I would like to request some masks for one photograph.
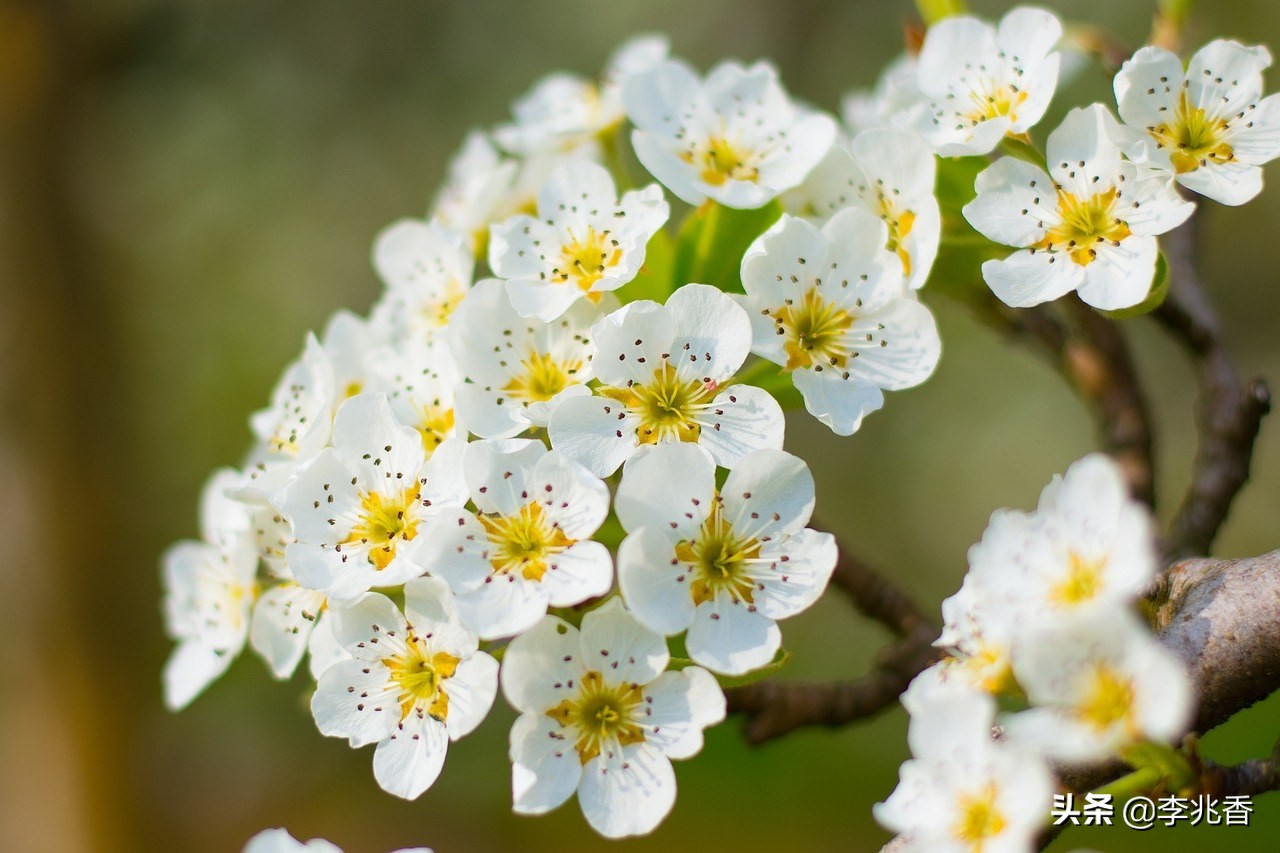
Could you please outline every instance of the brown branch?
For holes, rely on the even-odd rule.
[[[1219,798],[1227,796],[1243,795],[1250,796],[1280,790],[1280,740],[1277,741],[1269,757],[1262,759],[1254,759],[1231,766],[1222,766],[1206,761],[1201,772],[1201,790],[1208,795]]]
[[[1270,390],[1260,377],[1242,383],[1233,366],[1221,334],[1219,321],[1206,295],[1194,261],[1197,223],[1194,214],[1189,221],[1165,237],[1162,244],[1170,267],[1170,289],[1167,299],[1153,315],[1191,354],[1197,364],[1200,390],[1196,416],[1198,443],[1192,482],[1170,526],[1165,547],[1170,560],[1208,554],[1233,500],[1248,480],[1254,445],[1262,419],[1270,409]]]
[[[881,650],[870,672],[859,680],[818,684],[766,681],[728,690],[729,711],[744,714],[744,732],[749,743],[758,744],[804,726],[839,726],[875,715],[894,704],[915,676],[940,656],[931,644],[938,635],[937,627],[902,589],[843,547],[830,583],[847,593],[858,610],[893,631],[900,639]]]

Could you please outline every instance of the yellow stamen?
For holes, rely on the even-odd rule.
[[[749,561],[759,558],[761,545],[755,538],[738,536],[723,515],[721,502],[717,496],[712,506],[711,512],[695,538],[678,543],[675,552],[676,558],[691,567],[690,593],[695,605],[714,600],[718,592],[725,592],[732,600],[751,605],[756,584],[748,570]]]
[[[643,742],[644,734],[636,720],[639,708],[644,704],[643,692],[639,684],[625,684],[609,686],[598,671],[589,671],[579,679],[579,695],[574,699],[567,699],[545,713],[564,727],[578,729],[575,744],[581,763],[585,764],[600,754],[602,747],[614,741],[621,746]]]
[[[1068,554],[1068,571],[1066,577],[1054,586],[1050,593],[1051,599],[1059,603],[1070,605],[1079,604],[1093,599],[1101,589],[1103,573],[1107,563],[1105,557],[1100,559],[1088,559],[1073,551]]]
[[[823,364],[843,368],[852,356],[846,337],[855,319],[847,310],[823,298],[817,287],[811,287],[797,304],[793,299],[782,307],[771,311],[777,333],[785,336],[784,350],[789,358],[784,369],[789,370]]]
[[[425,404],[420,407],[420,416],[417,427],[422,437],[423,445],[429,458],[439,446],[452,435],[455,425],[455,409],[437,404]]]
[[[1096,244],[1103,243],[1117,245],[1132,234],[1125,222],[1115,217],[1115,210],[1119,196],[1117,187],[1105,192],[1080,198],[1063,190],[1057,192],[1057,211],[1060,223],[1030,248],[1064,251],[1079,265],[1086,266],[1097,258]]]
[[[527,580],[540,581],[547,570],[549,559],[574,544],[559,527],[548,519],[541,504],[535,501],[524,505],[516,514],[509,516],[479,514],[478,517],[485,529],[492,547],[489,554],[491,564],[496,574],[507,574],[518,571]]]
[[[551,281],[560,285],[572,281],[582,292],[590,291],[593,285],[604,277],[606,271],[621,261],[623,254],[617,240],[612,237],[609,231],[598,231],[593,227],[588,227],[585,235],[575,238],[562,248],[560,262],[552,272]]]
[[[1012,123],[1017,121],[1017,109],[1027,100],[1027,93],[1010,84],[996,84],[985,82],[968,93],[974,107],[963,116],[973,126],[985,121],[1000,117],[1008,117]]]
[[[428,714],[442,722],[447,718],[449,697],[443,688],[444,682],[455,674],[460,659],[442,651],[431,654],[416,636],[407,638],[407,648],[404,653],[382,660],[399,689],[398,700],[402,710],[402,718],[407,717],[418,704],[426,704]]]
[[[712,383],[682,380],[673,366],[669,362],[655,370],[651,381],[645,384],[635,384],[629,387],[602,386],[599,393],[624,405],[641,422],[636,428],[637,439],[643,444],[653,444],[672,438],[681,441],[697,441],[701,432],[701,426],[697,419],[698,414],[709,406],[718,388]]]
[[[694,163],[696,158],[702,181],[713,186],[721,186],[730,180],[739,181],[756,181],[759,177],[758,167],[752,164],[755,159],[754,153],[723,137],[713,135],[701,150],[693,150],[684,155],[686,162]]]
[[[1229,136],[1229,124],[1225,118],[1212,117],[1202,108],[1193,106],[1185,89],[1180,94],[1178,106],[1171,121],[1147,129],[1160,148],[1169,150],[1171,162],[1177,173],[1184,174],[1211,163],[1225,163],[1235,160],[1232,146],[1226,141]]]
[[[959,799],[959,817],[953,831],[956,838],[971,845],[969,850],[979,853],[987,840],[999,835],[1007,825],[1007,821],[997,804],[997,790],[994,784],[990,784],[980,792],[962,794]]]
[[[910,276],[912,268],[911,256],[905,246],[905,241],[913,229],[917,214],[909,210],[899,211],[893,199],[879,190],[878,213],[888,228],[888,240],[885,248],[898,256],[903,267],[903,276]]]
[[[534,351],[520,363],[522,371],[502,388],[518,399],[528,402],[544,402],[550,400],[570,385],[573,377],[584,367],[580,360],[560,362],[550,355]]]
[[[345,545],[358,543],[369,545],[368,560],[380,571],[384,569],[395,559],[397,540],[410,541],[417,535],[418,519],[411,507],[420,500],[421,485],[416,483],[397,494],[388,496],[377,492],[369,492],[361,494],[361,507],[359,520],[350,533],[339,545]]]
[[[1077,716],[1083,721],[1100,731],[1108,729],[1121,722],[1131,725],[1135,695],[1132,680],[1121,673],[1104,664],[1098,664],[1094,669],[1088,695],[1076,709]]]

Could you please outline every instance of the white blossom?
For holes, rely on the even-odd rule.
[[[252,837],[244,848],[243,853],[342,853],[341,849],[326,840],[317,838],[303,843],[292,837],[285,828],[266,829]],[[430,848],[419,847],[415,848],[402,848],[391,853],[433,853]]]
[[[479,254],[487,239],[489,225],[514,213],[519,206],[518,201],[513,202],[513,195],[521,169],[519,161],[503,157],[484,132],[472,131],[448,167],[445,181],[432,204],[429,217],[461,235],[472,252]]]
[[[417,429],[428,458],[449,439],[467,435],[457,408],[455,394],[462,377],[442,334],[432,343],[406,342],[399,347],[385,346],[371,352],[368,358],[370,378],[368,390],[385,392],[397,422]]]
[[[604,292],[613,291],[635,277],[645,260],[645,246],[666,220],[670,210],[657,184],[618,196],[613,179],[603,167],[589,162],[580,162],[555,169],[538,193],[537,216],[519,214],[493,227],[488,258],[495,275],[508,280],[507,289],[517,313],[552,322],[583,296],[597,303]]]
[[[590,394],[585,384],[591,379],[595,347],[590,338],[590,326],[600,318],[602,308],[617,305],[609,296],[598,307],[587,300],[579,301],[553,322],[521,317],[512,306],[503,281],[492,279],[477,283],[452,320],[448,335],[451,350],[462,374],[469,382],[456,389],[457,408],[470,431],[484,438],[509,438],[532,426],[545,427],[559,404],[571,396]]]
[[[447,587],[435,578],[420,578],[404,584],[405,606],[403,614],[388,597],[371,592],[334,608],[334,634],[350,657],[327,668],[320,678],[310,705],[319,730],[325,735],[347,738],[354,749],[376,742],[373,764],[375,777],[384,791],[412,800],[429,788],[441,771],[449,742],[470,733],[486,717],[497,691],[498,663],[489,655],[478,650],[478,638],[462,623]]]
[[[751,347],[751,321],[733,298],[708,285],[688,284],[674,292],[663,306],[648,300],[632,302],[598,322],[591,332],[597,351],[592,368],[600,384],[593,395],[563,400],[550,420],[549,433],[553,446],[601,477],[610,475],[640,446],[668,442],[695,442],[710,451],[718,463],[729,468],[751,450],[782,447],[785,424],[782,409],[770,394],[754,386],[732,383]]]
[[[951,16],[935,24],[927,33],[916,63],[918,85],[929,107],[921,112],[914,126],[941,156],[978,155],[992,151],[1007,134],[1023,134],[1043,117],[1057,84],[1060,56],[1053,49],[1062,34],[1062,24],[1051,12],[1034,7],[1018,7],[1007,13],[996,27],[969,16]]]
[[[883,390],[898,390],[916,386],[932,375],[942,348],[932,314],[903,286],[900,262],[885,250],[889,235],[884,223],[861,209],[848,208],[836,214],[821,230],[804,220],[785,215],[749,247],[742,261],[741,275],[746,294],[744,301],[753,326],[752,352],[791,371],[793,383],[803,396],[807,410],[839,435],[849,435],[859,427],[865,415],[883,406]]]
[[[780,85],[775,68],[762,61],[747,67],[733,62],[721,63],[703,79],[686,64],[671,60],[631,77],[622,91],[627,114],[635,126],[631,139],[640,162],[680,199],[695,205],[710,199],[732,208],[759,208],[781,193],[798,185],[826,153],[836,136],[835,122],[829,117],[794,104]]]
[[[320,451],[329,441],[333,410],[337,396],[333,365],[320,342],[313,334],[308,334],[302,356],[287,368],[273,391],[270,406],[253,414],[250,421],[253,432],[261,445],[260,453],[266,460],[306,461]]]
[[[458,607],[468,625],[485,639],[514,635],[534,624],[552,606],[570,606],[607,593],[612,583],[612,560],[605,546],[590,539],[608,515],[609,491],[602,481],[558,451],[550,451],[538,440],[512,439],[469,443],[464,459],[466,486],[477,511],[463,509],[464,496],[453,506],[440,508],[430,527],[422,558],[429,573],[446,581],[457,595]]]
[[[1071,111],[1047,141],[1048,172],[1017,158],[1005,157],[979,175],[976,182],[977,197],[964,208],[964,215],[976,229],[995,242],[1024,248],[1003,260],[986,261],[982,268],[985,281],[1002,301],[1017,308],[1049,302],[1073,290],[1087,303],[1108,311],[1142,303],[1152,286],[1158,253],[1157,236],[1184,222],[1195,206],[1180,199],[1169,183],[1157,176],[1144,174],[1134,164],[1122,158],[1116,122],[1105,108],[1098,104]]]
[[[841,117],[849,132],[855,135],[865,130],[894,127],[909,127],[917,124],[918,114],[928,106],[918,85],[916,57],[904,52],[890,62],[881,74],[872,90],[860,90],[848,93],[841,101]]]
[[[291,521],[297,542],[287,547],[286,560],[298,583],[337,599],[350,599],[375,586],[394,586],[423,573],[417,558],[423,524],[432,505],[465,501],[459,458],[465,445],[458,438],[441,444],[428,462],[420,433],[397,422],[385,395],[371,392],[353,397],[342,406],[334,420],[333,445],[302,466],[280,497],[279,504]]]
[[[1185,70],[1177,56],[1164,49],[1147,45],[1126,61],[1113,82],[1121,119],[1135,132],[1134,157],[1172,176],[1179,184],[1226,205],[1240,205],[1256,196],[1262,188],[1262,165],[1280,156],[1280,95],[1263,96],[1262,71],[1271,65],[1271,55],[1264,46],[1247,47],[1235,41],[1218,39],[1206,45],[1192,56]]]
[[[462,300],[471,284],[474,268],[474,260],[462,236],[438,223],[403,219],[383,230],[376,239],[373,252],[373,264],[387,288],[372,311],[373,322],[386,332],[382,342],[399,345],[405,342],[430,343],[446,326],[452,312]]]
[[[514,811],[524,814],[541,814],[556,808],[576,792],[586,821],[599,833],[612,838],[652,832],[672,808],[677,791],[670,759],[690,758],[701,750],[704,730],[725,717],[725,699],[713,676],[697,666],[664,673],[670,658],[663,637],[640,626],[616,598],[583,617],[581,631],[557,618],[548,616],[509,644],[502,669],[502,689],[508,701],[521,713],[510,733]]]
[[[776,623],[806,609],[823,593],[837,560],[835,537],[806,528],[814,503],[814,481],[804,461],[779,450],[758,450],[743,457],[717,491],[714,461],[704,450],[686,443],[654,446],[627,463],[614,509],[629,535],[618,551],[619,588],[636,618],[648,627],[668,635],[687,630],[686,645],[691,659],[715,671],[736,675],[769,664],[780,646],[781,635]]]

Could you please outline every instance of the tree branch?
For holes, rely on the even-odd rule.
[[[1167,235],[1162,242],[1170,268],[1170,289],[1166,301],[1153,315],[1189,352],[1197,364],[1200,390],[1196,416],[1198,443],[1192,482],[1171,524],[1165,545],[1166,553],[1171,560],[1208,553],[1234,499],[1248,479],[1254,445],[1262,418],[1270,411],[1271,393],[1261,377],[1242,382],[1234,369],[1221,334],[1219,321],[1206,295],[1194,261],[1197,225],[1195,214],[1184,225]]]
[[[1206,761],[1201,774],[1201,788],[1204,793],[1217,798],[1239,795],[1250,796],[1280,790],[1280,740],[1277,741],[1269,758],[1249,760],[1233,766],[1221,766]]]

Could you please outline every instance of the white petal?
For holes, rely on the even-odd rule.
[[[843,381],[841,373],[834,370],[827,370],[820,373],[812,370],[801,370],[793,373],[793,383],[803,396],[806,410],[838,435],[850,435],[858,429],[864,417],[882,407],[884,402],[883,393],[879,387],[870,383]]]
[[[539,716],[575,694],[575,689],[567,685],[587,670],[580,658],[581,648],[577,629],[557,617],[547,616],[511,641],[505,653],[500,675],[503,695],[516,710],[526,714]]]
[[[1063,30],[1060,20],[1050,11],[1033,7],[1017,7],[1006,14],[999,22],[996,33],[996,43],[1005,51],[1015,54],[1021,62],[1029,63],[1040,60],[1050,52],[1062,36]]]
[[[768,664],[774,657],[781,643],[781,635],[776,622],[744,604],[722,595],[701,604],[696,608],[694,618],[686,636],[686,646],[691,658],[698,663],[714,671],[729,675],[740,675]]]
[[[408,800],[416,799],[434,783],[442,770],[448,747],[448,737],[443,724],[427,715],[411,713],[386,739],[380,742],[375,750],[373,761],[374,775],[380,786],[389,793]]]
[[[342,404],[334,418],[334,446],[363,481],[359,487],[366,490],[381,487],[385,482],[397,480],[395,474],[403,474],[404,479],[417,479],[425,461],[425,450],[417,430],[399,424],[385,394],[377,393],[357,394]]]
[[[308,642],[308,668],[313,680],[317,681],[328,668],[339,661],[350,659],[350,655],[342,647],[333,634],[333,617],[327,609],[316,621]]]
[[[613,598],[601,607],[588,613],[583,619],[580,632],[582,659],[588,668],[600,671],[608,684],[649,682],[665,669],[670,658],[664,638],[640,624],[625,608],[621,599]]]
[[[546,613],[548,605],[548,592],[541,583],[527,580],[516,574],[493,574],[475,589],[462,592],[457,595],[457,605],[465,623],[483,639],[494,639],[518,634],[537,622]]]
[[[751,385],[733,385],[713,399],[711,408],[699,415],[699,422],[703,425],[697,443],[707,449],[721,467],[734,468],[745,455],[757,450],[781,448],[784,440],[785,418],[780,405],[768,392]]]
[[[608,515],[610,498],[607,485],[584,467],[560,452],[554,450],[541,457],[527,478],[527,488],[532,499],[543,501],[547,518],[558,526],[570,539],[585,539],[594,534]]]
[[[1119,113],[1124,122],[1134,128],[1144,128],[1164,123],[1168,116],[1176,112],[1184,72],[1182,64],[1176,55],[1163,48],[1148,46],[1140,49],[1122,65],[1114,80],[1114,87]]]
[[[608,838],[648,834],[661,822],[673,807],[676,794],[675,776],[669,760],[658,750],[643,743],[623,747],[612,759],[604,754],[592,760],[583,769],[579,790],[579,803],[587,822],[599,833]]]
[[[442,508],[432,517],[424,535],[426,542],[421,553],[423,565],[432,575],[445,581],[455,593],[474,590],[493,574],[493,565],[484,555],[490,545],[486,531],[473,513],[459,508]]]
[[[453,676],[445,681],[442,687],[449,697],[448,711],[445,722],[450,740],[456,740],[470,733],[485,719],[491,708],[497,693],[499,666],[497,661],[486,652],[477,652],[459,663]]]
[[[166,707],[173,712],[183,709],[211,683],[224,673],[235,658],[234,653],[213,649],[195,640],[182,642],[175,648],[166,662],[163,672],[163,682]]]
[[[1242,127],[1237,120],[1231,140],[1234,157],[1242,162],[1260,165],[1280,157],[1280,94],[1273,94],[1259,102],[1255,109],[1247,113],[1245,123]]]
[[[940,358],[941,341],[933,315],[923,303],[909,299],[898,299],[881,310],[858,317],[850,328],[850,334],[857,343],[858,358],[846,363],[844,372],[830,368],[823,373],[837,374],[844,380],[846,371],[854,381],[870,381],[887,390],[901,390],[917,386],[931,376]]]
[[[825,589],[837,562],[837,549],[834,535],[805,528],[796,532],[777,544],[771,543],[761,550],[761,559],[773,561],[767,569],[756,569],[752,576],[763,589],[757,589],[753,597],[754,603],[761,614],[776,620],[793,616],[811,606],[821,595]]]
[[[1118,125],[1107,109],[1100,104],[1094,104],[1088,107],[1073,109],[1050,135],[1046,147],[1051,175],[1065,191],[1078,198],[1092,195],[1098,186],[1115,186],[1119,184],[1122,171],[1121,151],[1117,143]],[[1132,167],[1127,167],[1127,177],[1132,177]]]
[[[290,677],[306,651],[311,634],[325,602],[323,594],[302,588],[296,584],[288,583],[269,588],[255,603],[249,637],[251,645],[266,661],[275,678],[283,680]]]
[[[311,700],[311,709],[318,728],[324,735],[348,738],[353,748],[384,740],[396,729],[401,717],[401,709],[387,670],[379,662],[354,660],[336,662],[322,674]]]
[[[296,840],[283,828],[260,831],[248,841],[242,853],[342,853],[340,848],[323,839],[312,839],[304,843]]]
[[[284,488],[280,497],[280,507],[292,523],[293,535],[303,542],[315,544],[337,542],[350,528],[345,520],[358,512],[359,502],[358,491],[349,485],[354,473],[335,449],[327,448],[299,469],[293,480]],[[344,528],[340,529],[329,523],[329,519],[344,519]]]
[[[1242,205],[1256,197],[1262,190],[1262,171],[1260,167],[1241,162],[1229,162],[1203,166],[1177,176],[1178,183],[1206,197],[1225,205],[1234,206]]]
[[[776,537],[802,529],[811,517],[815,500],[815,488],[812,474],[803,460],[782,450],[761,450],[748,455],[731,471],[720,492],[723,501],[725,518],[737,533],[757,537]]]
[[[692,538],[709,512],[715,491],[715,463],[704,449],[692,443],[672,443],[646,447],[627,462],[615,499],[615,510],[624,528],[630,533],[647,526],[673,541]]]
[[[674,328],[668,351],[681,374],[707,382],[721,382],[731,377],[742,365],[751,349],[751,325],[746,313],[728,294],[708,285],[688,284],[676,290],[668,299],[665,305],[673,320]]]
[[[638,621],[651,629],[666,635],[676,634],[688,628],[693,619],[694,607],[688,580],[688,567],[677,562],[671,539],[653,527],[641,527],[624,540],[618,550],[618,577],[621,594]]]
[[[533,466],[548,452],[541,442],[528,439],[509,439],[501,441],[480,441],[469,443],[462,463],[471,497],[482,512],[509,515],[517,513],[529,500],[527,496],[527,477]]]
[[[1028,246],[1042,238],[1046,232],[1044,223],[1056,221],[1055,207],[1057,198],[1052,179],[1039,167],[1014,157],[1004,157],[979,174],[975,182],[977,196],[963,208],[963,215],[973,227],[992,241],[1012,246]]]
[[[433,651],[444,651],[456,657],[467,657],[475,653],[478,646],[478,637],[464,625],[453,596],[445,582],[437,578],[419,578],[404,584],[405,617],[412,627],[413,633],[420,637],[430,635],[429,646]]]
[[[1189,60],[1186,75],[1188,97],[1192,105],[1203,108],[1211,114],[1229,116],[1245,109],[1260,98],[1262,93],[1262,72],[1271,65],[1271,57],[1266,47],[1260,46],[1247,47],[1233,40],[1217,39],[1200,48]]]
[[[547,429],[554,448],[585,467],[595,476],[608,477],[622,464],[638,445],[635,419],[626,416],[624,407],[616,401],[604,397],[586,396],[567,399],[556,410]]]
[[[522,403],[509,392],[500,388],[495,389],[475,384],[467,383],[457,387],[455,394],[455,405],[458,418],[470,432],[482,438],[501,439],[515,437],[529,425],[519,415],[523,407]]]
[[[580,289],[567,283],[552,282],[533,279],[513,279],[507,281],[506,286],[508,296],[517,313],[524,317],[536,318],[544,322],[551,322],[562,316],[582,297],[583,293]]]
[[[1014,253],[1004,260],[990,260],[981,265],[984,278],[995,295],[1011,307],[1029,307],[1054,300],[1079,287],[1084,282],[1084,268],[1073,262],[1067,254],[1058,252],[1023,250]]]
[[[542,580],[552,607],[568,607],[605,594],[611,589],[613,578],[612,559],[607,548],[598,542],[590,541],[580,541],[549,559],[548,569]]]
[[[384,572],[380,572],[362,555],[350,550],[338,551],[294,542],[286,548],[286,562],[291,572],[301,585],[322,592],[331,599],[342,601],[353,599],[368,591],[373,585],[382,583],[393,584],[409,579],[410,564],[405,560],[397,559]],[[396,580],[394,576],[407,575]]]
[[[509,755],[512,765],[513,810],[519,814],[543,814],[561,805],[576,791],[582,774],[582,768],[578,753],[557,722],[541,712],[521,714],[511,729]]]
[[[372,661],[380,660],[395,650],[403,648],[407,629],[406,619],[394,602],[384,595],[376,593],[366,593],[351,602],[334,603],[332,610],[334,621],[333,631],[335,637],[348,653],[361,660]]]
[[[678,671],[666,671],[643,688],[646,701],[643,723],[645,730],[645,742],[655,747],[671,758],[684,759],[697,754],[703,746],[703,729],[723,721],[726,711],[726,701],[722,690],[713,676],[701,667],[691,666]]]
[[[1081,299],[1087,303],[1103,310],[1114,310],[1140,304],[1149,292],[1154,278],[1158,251],[1156,238],[1134,234],[1122,240],[1119,246],[1100,244],[1094,261],[1084,268],[1084,280],[1077,289]]]
[[[555,239],[553,231],[545,222],[521,213],[491,227],[489,247],[489,263],[495,275],[503,279],[538,280],[539,273],[543,272],[545,247],[553,244]],[[511,302],[519,313],[521,307],[512,298]]]
[[[631,139],[637,158],[647,170],[678,198],[691,205],[700,204],[707,199],[700,182],[695,181],[695,174],[673,149],[666,144],[655,134],[636,129],[632,131]]]
[[[593,365],[597,377],[606,385],[624,386],[629,381],[645,383],[651,380],[655,371],[664,364],[664,354],[671,355],[675,325],[671,312],[665,307],[649,300],[633,302],[610,314],[594,326],[591,333],[597,347],[597,355]]]

